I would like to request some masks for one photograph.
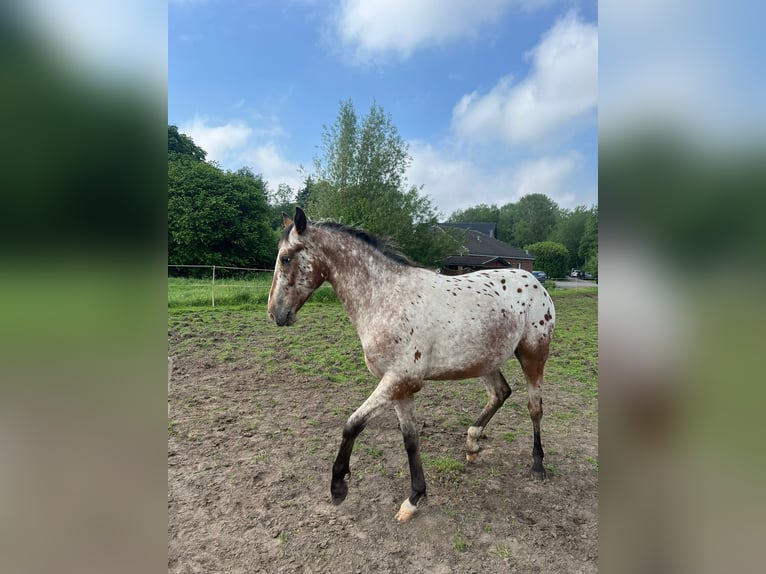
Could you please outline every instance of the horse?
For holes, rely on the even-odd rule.
[[[325,280],[331,284],[359,336],[368,370],[380,381],[372,393],[344,424],[339,450],[332,468],[330,489],[333,503],[340,504],[347,496],[350,457],[354,443],[367,424],[386,407],[392,406],[397,414],[409,465],[411,490],[394,517],[400,522],[411,520],[426,489],[415,415],[414,394],[421,390],[425,380],[457,380],[480,377],[486,387],[488,402],[467,432],[465,446],[467,462],[474,462],[480,450],[479,439],[488,423],[512,392],[500,369],[513,354],[519,361],[527,383],[528,409],[533,428],[531,477],[540,480],[546,479],[541,433],[543,375],[555,324],[555,309],[550,295],[531,273],[520,269],[496,269],[448,277],[417,265],[378,238],[359,229],[329,221],[309,222],[302,208],[296,208],[293,219],[283,213],[284,228],[279,241],[277,259],[267,307],[268,317],[278,326],[294,325],[299,309]]]

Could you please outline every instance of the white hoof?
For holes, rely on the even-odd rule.
[[[409,499],[405,499],[396,515],[396,519],[399,523],[409,521],[413,517],[417,510],[417,507],[409,502]]]
[[[466,440],[466,458],[467,462],[471,462],[475,461],[481,448],[478,441],[482,435],[483,427],[470,426],[468,430]]]

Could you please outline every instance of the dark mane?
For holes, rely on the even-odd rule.
[[[399,264],[412,267],[421,267],[397,250],[392,247],[389,242],[385,240],[370,234],[360,229],[339,223],[328,221],[321,221],[319,222],[312,222],[311,225],[341,232],[359,240],[377,250],[391,260]]]

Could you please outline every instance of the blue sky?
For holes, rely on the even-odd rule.
[[[598,203],[597,162],[598,33],[596,1],[571,2],[552,0],[352,0],[336,1],[288,0],[284,1],[170,0],[168,16],[168,121],[192,138],[227,170],[247,166],[262,174],[272,189],[285,182],[297,190],[303,178],[300,167],[311,173],[324,126],[334,123],[341,101],[351,98],[359,115],[366,114],[374,99],[389,114],[413,157],[407,181],[422,188],[443,215],[470,205],[514,202],[527,193],[544,193],[565,208]]]

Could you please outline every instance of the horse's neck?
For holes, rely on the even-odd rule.
[[[399,265],[377,250],[357,240],[336,241],[327,241],[323,251],[325,263],[327,267],[327,278],[333,287],[341,303],[354,324],[358,325],[359,318],[367,316],[384,302],[385,294],[391,290],[393,279],[400,272]]]

